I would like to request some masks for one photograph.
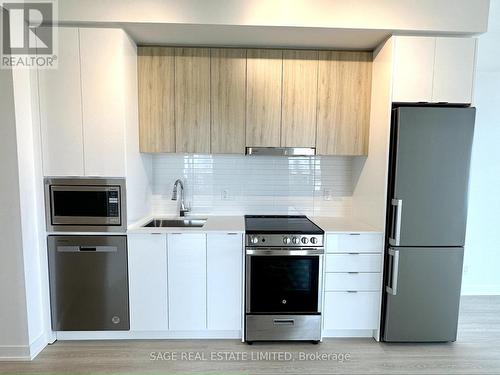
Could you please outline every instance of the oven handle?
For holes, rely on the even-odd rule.
[[[287,249],[279,248],[281,249],[263,248],[256,249],[250,248],[246,248],[246,255],[255,256],[275,256],[279,255],[284,256],[299,256],[320,255],[324,255],[324,248],[295,249]]]

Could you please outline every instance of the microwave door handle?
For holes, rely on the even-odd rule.
[[[395,246],[400,246],[401,232],[402,210],[403,201],[400,199],[391,199],[391,205],[393,212],[392,223],[392,231],[391,236],[389,240],[390,245]]]

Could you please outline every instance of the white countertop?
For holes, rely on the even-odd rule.
[[[198,217],[194,216],[190,216],[183,219],[188,219],[207,218],[207,220],[203,227],[192,227],[188,228],[182,227],[141,227],[152,219],[179,219],[178,217],[170,216],[155,215],[146,217],[128,226],[127,233],[131,234],[134,233],[176,233],[211,232],[238,233],[244,233],[245,229],[244,216],[203,216]]]
[[[331,217],[309,216],[308,218],[312,221],[327,233],[382,233],[382,229],[377,229],[358,220],[351,218]]]
[[[154,216],[148,216],[128,226],[127,233],[179,233],[214,232],[237,233],[245,233],[245,227],[244,216],[203,216],[208,219],[203,227],[194,227],[190,228],[178,227],[141,227],[154,218],[159,219],[179,219],[173,216],[168,216],[156,215]],[[327,233],[381,233],[382,231],[357,220],[349,218],[312,216],[307,217]],[[185,219],[195,219],[199,217],[192,216]]]

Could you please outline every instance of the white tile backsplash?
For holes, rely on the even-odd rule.
[[[182,178],[185,184],[185,199],[191,208],[191,213],[197,215],[276,214],[298,214],[341,217],[350,215],[352,195],[352,157],[331,156],[327,157],[298,157],[219,155],[185,155],[164,154],[153,156],[153,190],[152,205],[154,214],[175,214],[177,202],[170,200],[175,179]]]

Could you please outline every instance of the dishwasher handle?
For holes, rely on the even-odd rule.
[[[60,252],[113,252],[117,252],[118,248],[115,246],[66,246],[60,245],[62,246],[57,246],[57,251]]]

